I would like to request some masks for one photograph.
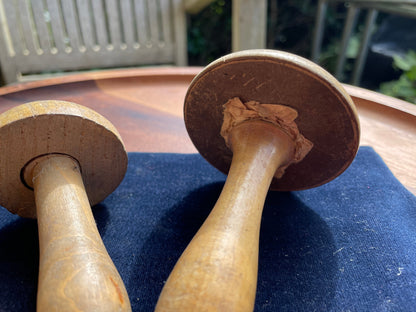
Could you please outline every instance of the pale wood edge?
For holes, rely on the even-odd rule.
[[[345,89],[350,96],[354,99],[356,99],[373,102],[374,103],[396,109],[414,116],[416,116],[416,105],[399,99],[395,98],[373,91],[350,85],[346,84],[342,84]]]
[[[78,82],[106,79],[115,78],[141,77],[152,76],[194,76],[200,73],[204,67],[179,67],[171,66],[169,67],[149,67],[141,68],[121,69],[103,70],[70,74],[41,80],[12,84],[0,87],[0,95],[5,95],[26,90],[55,85]],[[350,96],[359,99],[369,101],[396,109],[410,114],[416,116],[416,105],[405,101],[362,88],[346,84],[341,84]]]
[[[22,91],[55,85],[65,84],[69,83],[90,81],[106,79],[154,76],[196,76],[202,69],[202,67],[186,67],[164,66],[162,67],[148,67],[138,68],[102,70],[87,72],[80,72],[34,81],[12,84],[0,87],[0,96]]]
[[[415,120],[415,126],[416,124],[416,105],[408,102],[372,91],[358,87],[345,84],[343,84],[344,88],[350,95],[357,107],[364,107],[370,105],[373,110],[382,111],[386,108],[391,110],[392,116],[396,119],[404,118],[403,122],[404,126],[407,120],[406,116],[411,117],[411,120]],[[412,194],[416,195],[416,188],[413,187],[414,183],[409,178],[402,175],[402,171],[394,170],[390,169],[396,177]],[[377,146],[373,146],[383,159],[388,167],[391,159],[385,157],[384,153],[378,150]],[[407,121],[407,125],[409,125],[409,121]]]

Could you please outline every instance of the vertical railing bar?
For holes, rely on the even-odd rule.
[[[106,0],[92,0],[90,8],[90,12],[93,27],[95,42],[98,47],[95,47],[96,50],[99,47],[104,49],[112,44],[112,38],[109,25],[109,19],[107,5]]]
[[[135,48],[139,48],[140,46],[139,41],[138,24],[136,14],[136,6],[134,0],[129,0],[130,2],[131,12],[131,16],[133,31],[133,45]]]
[[[20,27],[21,35],[22,41],[23,39],[25,49],[23,53],[25,55],[27,55],[31,53],[37,53],[33,38],[33,30],[31,29],[29,12],[27,0],[19,0],[18,3],[18,10],[19,14],[17,15],[18,19],[18,23]]]
[[[68,29],[65,20],[64,15],[64,11],[62,8],[62,2],[65,2],[65,0],[59,0],[58,3],[58,8],[60,23],[62,26],[62,32],[63,36],[62,39],[64,46],[64,50],[68,52],[68,48],[71,48],[70,43],[68,32]]]
[[[88,49],[93,49],[94,45],[94,41],[92,28],[92,24],[90,15],[89,6],[87,2],[89,0],[76,0],[76,10],[80,27],[81,41],[82,39],[83,47],[79,51],[83,52]]]
[[[122,8],[121,1],[116,1],[117,13],[118,17],[118,21],[117,21],[120,37],[119,36],[119,41],[120,47],[125,48],[126,46],[125,30],[124,23],[124,19],[122,13]],[[124,3],[129,3],[128,1]]]
[[[162,36],[161,40],[164,44],[171,45],[172,41],[172,37],[173,19],[174,18],[173,14],[172,5],[170,0],[162,0],[160,1],[161,19],[161,30]]]
[[[52,47],[52,44],[50,40],[50,33],[49,33],[47,21],[45,19],[45,3],[42,1],[36,1],[36,4],[32,6],[33,15],[34,19],[37,29],[40,48],[43,54],[46,51],[50,52]]]
[[[18,47],[15,42],[14,42],[16,38],[13,35],[13,30],[16,30],[16,27],[9,27],[12,26],[12,21],[16,20],[13,18],[15,14],[10,14],[10,6],[8,10],[6,6],[10,5],[11,1],[6,1],[5,5],[2,0],[0,0],[0,22],[3,29],[3,37],[7,47],[7,52],[10,57],[14,57],[16,54],[16,48],[19,48]],[[6,13],[9,12],[9,14]]]
[[[109,40],[109,44],[108,49],[119,48],[121,44],[120,35],[121,35],[120,26],[118,4],[117,6],[116,0],[105,0],[104,13],[105,11],[106,19],[107,23],[106,23]]]
[[[61,11],[59,7],[60,3],[58,3],[58,0],[47,0],[47,8],[50,14],[50,20],[51,30],[56,50],[51,50],[52,53],[56,53],[60,51],[64,52],[66,46],[64,42],[65,35],[63,25],[63,19],[60,13]]]
[[[355,26],[359,9],[351,3],[348,10],[347,17],[343,33],[340,49],[339,55],[337,61],[335,73],[335,77],[340,80],[342,80],[343,70],[344,65],[346,56],[346,52],[347,46],[351,36],[352,31]]]
[[[146,0],[135,0],[135,11],[138,39],[138,43],[141,45],[147,45],[149,36],[148,30],[149,30],[148,24],[146,19],[147,19],[145,12],[147,12],[147,9]]]
[[[159,34],[158,36],[159,31],[159,27],[157,11],[157,6],[155,0],[150,0],[152,1],[147,1],[148,7],[147,13],[148,18],[149,32],[150,37],[149,40],[152,44],[157,44],[159,40]]]
[[[40,39],[39,32],[37,28],[37,24],[35,22],[34,12],[32,4],[32,0],[26,0],[27,5],[28,21],[31,32],[30,32],[35,51],[38,55],[43,53],[43,49],[41,49]]]
[[[130,0],[126,1],[120,1],[120,7],[122,27],[123,33],[122,38],[122,42],[126,47],[130,47],[137,48],[135,44],[136,39],[136,25],[134,21],[133,14],[132,14],[134,9],[132,6],[132,2],[133,1]]]
[[[321,48],[324,34],[325,24],[325,16],[327,9],[328,4],[328,0],[319,0],[316,19],[315,24],[313,36],[313,43],[312,47],[311,60],[316,63],[318,64],[321,51]]]
[[[61,0],[62,12],[67,33],[68,38],[67,43],[66,50],[68,53],[78,49],[78,52],[80,48],[83,45],[80,36],[79,24],[77,23],[78,19],[76,13],[75,4],[73,0]]]
[[[44,11],[43,12],[44,19],[47,30],[47,33],[50,44],[50,48],[48,52],[51,53],[51,52],[56,50],[56,45],[54,37],[52,31],[51,19],[51,15],[49,10],[47,0],[42,0],[43,4]]]
[[[368,53],[368,46],[370,38],[374,28],[374,23],[376,18],[378,14],[378,11],[372,8],[367,14],[365,25],[365,28],[361,42],[360,49],[357,60],[356,60],[353,72],[352,81],[353,85],[359,85],[364,66],[365,61]]]

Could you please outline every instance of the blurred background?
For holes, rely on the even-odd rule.
[[[233,51],[249,48],[265,48],[282,50],[308,58],[322,66],[334,75],[338,80],[416,103],[416,0],[349,0],[183,0],[0,0],[0,67],[2,74],[0,85],[40,78],[32,75],[44,74],[69,73],[79,70],[145,66],[163,64],[182,66],[204,66],[217,58]]]
[[[266,47],[290,52],[314,60],[342,81],[380,92],[416,103],[416,17],[415,4],[409,1],[402,6],[403,1],[377,1],[379,6],[374,6],[374,1],[358,1],[354,2],[342,1],[295,0],[267,0]],[[232,1],[216,0],[199,13],[188,16],[188,56],[190,65],[205,65],[211,61],[231,51]],[[324,27],[321,34],[320,54],[313,56],[313,47],[317,20],[318,4],[326,6],[326,12],[321,16]],[[354,79],[353,74],[363,40],[367,39],[367,50],[361,64],[361,74]],[[339,57],[343,48],[343,35],[347,26],[351,26],[351,30],[344,48],[345,59],[340,62]],[[362,38],[368,31],[369,38]],[[351,10],[355,16],[348,16]],[[352,4],[357,4],[357,8],[352,8]],[[342,65],[342,70],[336,67]]]

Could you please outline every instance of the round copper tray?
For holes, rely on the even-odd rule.
[[[158,67],[117,70],[110,70],[70,75],[38,81],[17,84],[0,88],[0,113],[19,104],[37,100],[51,99],[71,101],[92,108],[110,120],[120,133],[129,152],[197,153],[189,138],[183,120],[183,101],[189,85],[194,76],[200,72],[203,68]],[[416,106],[381,94],[351,86],[343,85],[354,101],[359,114],[361,126],[361,145],[370,145],[376,150],[399,180],[412,192],[416,195],[416,176],[414,172],[416,165]]]

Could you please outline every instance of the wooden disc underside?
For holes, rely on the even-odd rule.
[[[192,81],[185,98],[184,113],[186,127],[192,141],[203,157],[220,171],[227,173],[232,159],[232,154],[220,135],[220,131],[223,120],[223,105],[231,98],[238,97],[244,102],[252,100],[265,104],[278,104],[290,106],[298,111],[298,116],[295,121],[304,137],[313,142],[314,146],[307,156],[299,163],[290,166],[282,178],[278,179],[274,178],[270,189],[284,191],[305,189],[321,185],[335,178],[347,168],[355,157],[359,144],[359,120],[352,100],[337,80],[319,66],[303,58],[284,52],[268,50],[249,50],[228,55],[210,64]]]
[[[83,180],[88,197],[92,206],[101,201],[113,191],[122,180],[127,168],[127,155],[122,141],[117,131],[109,121],[97,113],[83,106],[63,101],[41,101],[21,105],[3,113],[0,118],[0,204],[12,212],[24,217],[36,217],[34,193],[23,180],[23,170],[34,159],[40,156],[57,153],[71,156],[79,162]]]

